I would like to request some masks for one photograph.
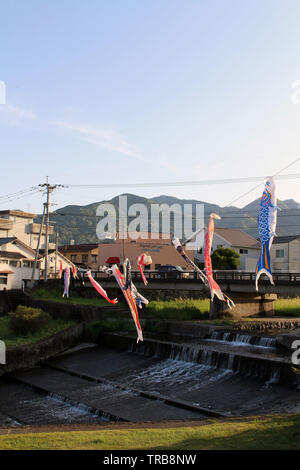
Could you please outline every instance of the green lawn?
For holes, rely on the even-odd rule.
[[[209,315],[209,309],[210,303],[209,299],[182,299],[177,299],[166,301],[151,301],[147,306],[146,311],[146,315],[150,317],[161,319],[188,320],[203,320],[208,319]]]
[[[262,417],[252,417],[226,421],[208,420],[201,425],[193,427],[186,427],[154,429],[150,428],[146,429],[83,431],[13,434],[16,430],[11,430],[9,434],[0,436],[0,450],[65,450],[69,449],[76,450],[128,450],[132,449],[171,450],[293,450],[300,450],[300,415],[273,415]]]
[[[284,299],[279,299],[275,301],[275,315],[282,316],[287,316],[300,317],[300,297],[296,297],[298,298]]]
[[[22,336],[18,335],[11,330],[9,325],[10,321],[9,317],[0,317],[0,339],[6,343],[7,348],[20,345],[33,343],[41,340],[45,338],[49,337],[58,332],[71,326],[75,324],[75,322],[62,320],[57,320],[51,319],[45,327],[34,333]]]
[[[31,295],[34,299],[49,300],[64,303],[74,304],[85,305],[105,306],[110,305],[106,300],[99,295],[99,297],[95,297],[87,298],[79,296],[73,296],[71,293],[69,298],[62,298],[63,289],[59,290],[51,289],[51,290],[44,288],[40,288],[33,291]]]
[[[146,315],[154,318],[163,319],[186,320],[207,320],[209,316],[210,299],[185,299],[179,298],[174,300],[162,301],[150,301],[146,309]],[[86,305],[105,306],[109,305],[105,299],[98,297],[87,298],[73,295],[68,299],[62,297],[62,290],[49,290],[42,287],[33,292],[33,297],[37,299],[50,300],[64,303]],[[279,299],[275,301],[275,316],[300,317],[300,297],[288,299]],[[230,325],[230,319],[223,320]]]

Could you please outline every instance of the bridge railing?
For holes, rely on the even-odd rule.
[[[148,281],[157,281],[157,282],[165,280],[172,281],[170,280],[186,282],[187,283],[193,281],[200,280],[200,277],[198,273],[189,271],[183,272],[171,272],[161,273],[163,272],[145,270],[144,272],[145,276]],[[250,283],[255,281],[255,272],[246,272],[230,270],[216,270],[214,273],[214,279],[220,283],[224,282],[245,283]],[[273,273],[273,279],[275,283],[279,282],[283,284],[300,283],[300,273]],[[100,282],[112,279],[107,273],[99,272],[93,272],[93,276]],[[140,271],[132,271],[132,278],[133,282],[142,282]],[[260,278],[260,281],[268,281],[267,276],[263,274]]]

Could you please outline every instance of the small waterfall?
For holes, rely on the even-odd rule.
[[[271,380],[270,384],[276,381],[289,381],[289,365],[284,362],[278,361],[277,356],[275,361],[267,355],[262,354],[256,355],[245,353],[241,350],[237,352],[233,351],[229,348],[222,351],[213,349],[213,344],[208,348],[204,343],[194,344],[196,343],[187,344],[175,343],[152,340],[146,340],[142,343],[131,343],[129,350],[130,352],[154,357],[162,359],[168,359],[190,363],[202,364],[214,368],[231,371],[239,374],[259,377],[267,381]],[[238,340],[244,344],[255,344],[255,342],[260,342],[260,347],[271,347],[262,345],[272,344],[273,338],[263,338],[258,336],[246,335],[241,335],[234,332],[214,332],[210,339],[216,343],[225,339],[218,339],[226,337],[228,342],[233,345]]]
[[[222,331],[213,331],[209,336],[208,340],[222,342],[226,343],[230,343],[233,345],[240,346],[247,345],[256,346],[262,348],[272,348],[272,349],[276,348],[276,338],[272,337],[267,337],[249,334],[242,334],[234,332]]]

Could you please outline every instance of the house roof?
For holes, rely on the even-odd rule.
[[[57,250],[58,259],[59,257],[62,258],[66,262],[71,265],[74,266],[74,263],[67,258],[61,253],[58,251]],[[45,251],[44,249],[40,249],[39,252],[39,261],[43,261],[41,260],[44,259],[45,255]],[[56,250],[52,249],[48,251],[48,254],[49,256],[55,254],[56,252]]]
[[[5,245],[9,243],[17,244],[17,243],[22,246],[33,254],[35,254],[35,250],[28,245],[24,242],[16,237],[1,237],[0,240],[0,246]],[[27,256],[22,256],[25,257]]]
[[[88,252],[92,250],[93,249],[98,248],[98,243],[92,243],[91,244],[87,244],[67,245],[63,245],[59,247],[59,251],[64,253],[67,252]]]
[[[293,235],[291,236],[278,236],[274,237],[273,241],[273,245],[274,244],[288,243],[295,240],[299,240],[300,242],[300,235]]]
[[[28,218],[32,219],[33,218],[37,218],[37,214],[25,212],[20,210],[1,210],[0,212],[0,216],[3,215],[11,215],[24,218]]]
[[[10,243],[16,240],[18,238],[16,237],[0,237],[0,246]]]
[[[0,251],[0,258],[18,259],[27,259],[27,256],[24,255],[18,252],[4,251]]]
[[[233,246],[249,248],[256,248],[260,247],[260,245],[257,240],[239,229],[225,228],[219,228],[215,227],[215,233],[220,236],[227,241]]]

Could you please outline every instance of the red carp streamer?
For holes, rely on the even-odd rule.
[[[96,290],[101,295],[110,303],[115,304],[118,302],[117,298],[112,300],[108,298],[106,291],[102,288],[98,282],[96,282],[92,276],[90,271],[87,271],[87,275],[91,283]]]
[[[143,270],[143,266],[150,265],[152,262],[152,258],[148,255],[146,253],[142,253],[138,258],[137,264],[143,280],[144,284],[147,285],[148,283],[148,282],[145,277]]]
[[[59,259],[60,267],[58,275],[58,278],[61,279],[62,277],[63,267],[61,259],[60,261]]]
[[[130,286],[125,289],[125,279],[121,272],[115,263],[112,267],[112,271],[118,284],[121,289],[129,307],[136,327],[137,335],[137,342],[143,341],[143,336],[141,326],[139,320],[136,300],[131,291]]]
[[[74,264],[71,269],[72,271],[73,279],[77,279],[78,278],[77,273],[78,270],[76,266]]]
[[[205,268],[205,272],[208,282],[211,294],[211,298],[212,302],[215,295],[221,300],[227,303],[228,307],[231,308],[235,306],[233,302],[229,297],[224,294],[219,286],[213,277],[213,272],[212,268],[211,255],[210,256],[211,251],[214,232],[214,219],[222,219],[219,215],[212,213],[210,215],[209,222],[206,235],[205,236],[204,259]]]

